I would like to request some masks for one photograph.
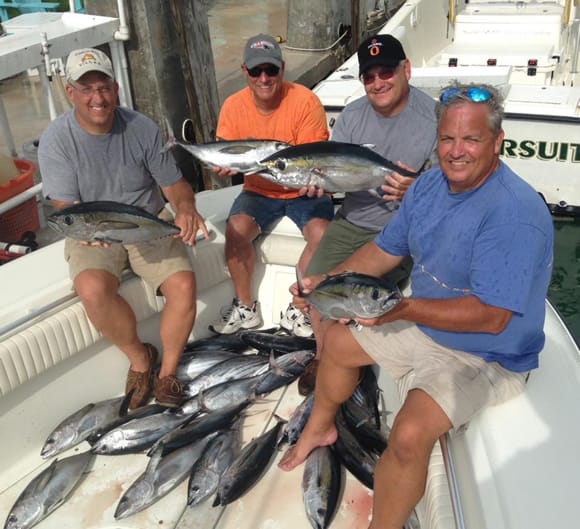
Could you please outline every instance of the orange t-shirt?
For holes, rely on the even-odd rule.
[[[219,116],[216,137],[225,140],[257,139],[282,141],[292,145],[328,140],[329,136],[324,108],[316,95],[309,89],[301,85],[284,81],[283,86],[283,95],[279,107],[269,115],[262,115],[256,108],[251,90],[247,87],[228,97],[223,105]],[[284,188],[257,175],[247,175],[244,179],[244,190],[254,192],[267,197],[278,198],[295,198],[299,196],[297,190]]]

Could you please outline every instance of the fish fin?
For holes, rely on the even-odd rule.
[[[139,225],[133,222],[121,221],[108,220],[106,221],[102,221],[98,223],[98,228],[106,230],[118,230],[139,229]]]
[[[131,399],[135,390],[133,387],[125,397],[122,402],[119,409],[119,417],[123,417],[127,416]]]
[[[57,464],[58,458],[55,458],[50,465],[43,474],[41,479],[37,482],[34,488],[38,492],[42,491],[53,477],[56,470],[56,466]]]
[[[234,154],[243,154],[254,149],[254,147],[247,145],[243,145],[239,144],[237,145],[225,145],[223,148],[219,149],[219,153]]]
[[[122,243],[123,241],[119,239],[115,239],[111,237],[102,237],[96,236],[93,238],[95,242],[108,243],[110,244],[115,243]]]
[[[269,357],[269,364],[271,371],[275,374],[279,376],[291,376],[291,374],[287,372],[280,368],[278,361],[277,363],[277,358],[275,354],[274,349],[271,349]]]
[[[154,472],[161,460],[165,447],[165,442],[161,442],[156,444],[153,448],[152,446],[153,451],[149,454],[151,458],[147,465],[145,472],[146,473]]]

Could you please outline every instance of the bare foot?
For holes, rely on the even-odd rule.
[[[334,423],[330,428],[319,432],[311,431],[307,425],[304,431],[298,440],[295,446],[288,449],[277,465],[282,470],[289,471],[304,462],[307,457],[315,448],[322,446],[327,446],[332,444],[336,441],[338,434]]]

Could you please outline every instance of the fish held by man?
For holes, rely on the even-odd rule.
[[[323,317],[331,319],[351,319],[360,318],[367,319],[379,317],[388,312],[401,301],[402,295],[398,287],[379,278],[365,274],[350,272],[346,272],[330,276],[323,280],[310,292],[301,294]],[[302,291],[301,279],[297,276],[299,290]]]
[[[306,186],[316,186],[330,193],[343,192],[369,191],[374,194],[380,195],[380,186],[385,183],[385,176],[393,172],[409,177],[417,177],[416,173],[398,166],[365,146],[341,142],[327,141],[302,144],[282,150],[260,161],[263,167],[260,176],[282,186],[299,189]]]
[[[178,146],[184,149],[197,159],[211,168],[217,167],[226,168],[245,174],[257,173],[262,167],[259,161],[270,156],[279,151],[291,147],[287,143],[275,140],[242,140],[220,141],[197,144],[189,144],[180,142],[172,137],[165,145],[165,150]]]
[[[50,215],[47,219],[48,224],[51,228],[67,237],[83,241],[126,244],[133,244],[180,234],[180,228],[157,217],[138,207],[110,201],[94,201],[75,204],[61,209]]]

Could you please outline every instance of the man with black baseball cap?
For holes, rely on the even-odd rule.
[[[374,66],[384,66],[394,68],[407,58],[401,44],[396,38],[390,35],[376,35],[365,41],[358,49],[359,75],[362,75],[365,71]]]
[[[405,168],[417,171],[424,169],[434,150],[436,138],[435,100],[409,84],[411,66],[399,40],[391,35],[379,34],[366,39],[358,48],[359,75],[365,89],[366,95],[348,104],[338,117],[332,131],[332,140],[363,145],[373,145],[372,149],[381,155]],[[415,179],[392,173],[385,176],[385,183],[382,187],[383,196],[379,198],[365,191],[346,194],[343,204],[328,227],[307,269],[307,275],[317,275],[326,273],[345,259],[360,247],[372,240],[393,217],[398,209],[403,195]],[[303,395],[313,390],[317,361],[309,365],[299,382],[299,390]],[[411,269],[410,258],[389,274],[389,280],[398,283],[406,281]],[[319,352],[326,325],[316,313],[311,313],[311,319]],[[316,193],[316,189],[310,189],[308,195]]]

